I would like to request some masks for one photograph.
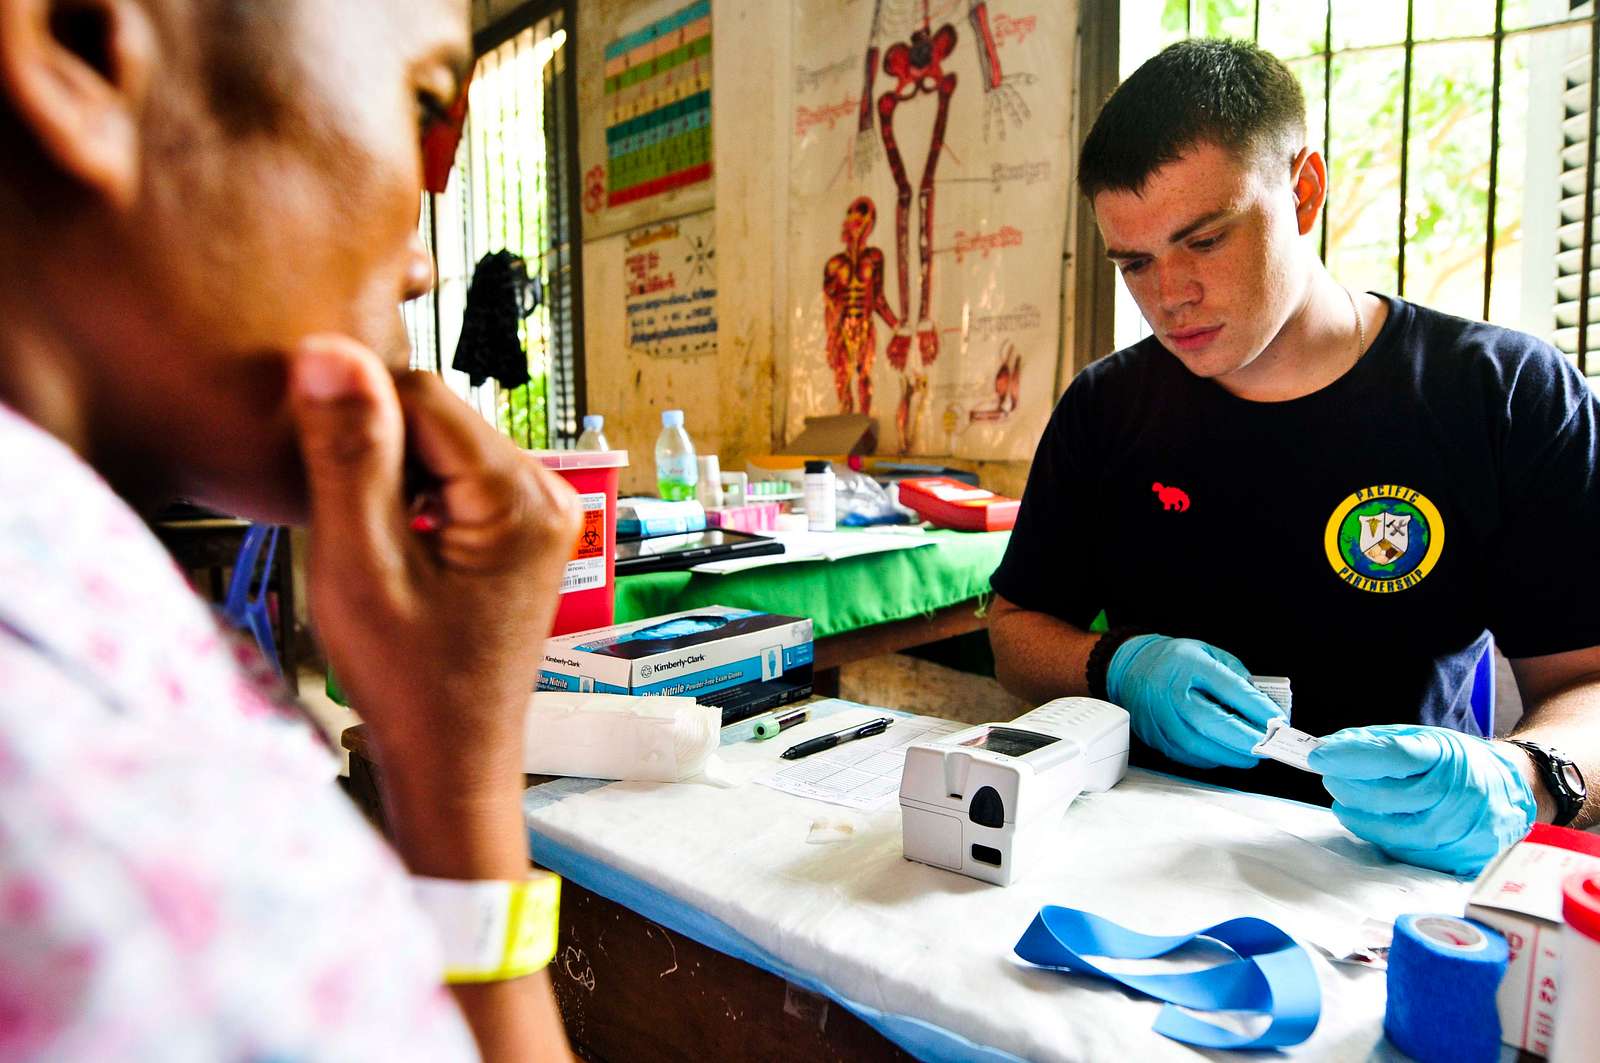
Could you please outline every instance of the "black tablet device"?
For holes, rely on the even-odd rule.
[[[771,538],[733,530],[707,529],[702,531],[617,541],[616,547],[615,570],[618,575],[686,568],[709,561],[783,553],[783,543]]]

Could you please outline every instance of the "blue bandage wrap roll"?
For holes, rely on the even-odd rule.
[[[1298,1044],[1309,1038],[1320,1020],[1321,994],[1316,972],[1304,950],[1279,927],[1257,918],[1237,918],[1188,934],[1161,936],[1140,934],[1087,911],[1045,905],[1014,948],[1017,955],[1028,962],[1104,979],[1166,1002],[1152,1029],[1179,1042],[1209,1048],[1280,1048]],[[1086,958],[1145,959],[1165,956],[1203,937],[1231,950],[1237,958],[1197,972],[1174,974],[1117,974]],[[1251,1036],[1197,1018],[1185,1010],[1252,1012],[1269,1016],[1266,1028]]]
[[[1509,950],[1505,938],[1489,927],[1454,916],[1417,914],[1402,915],[1396,922],[1388,962],[1388,998],[1383,1029],[1394,1046],[1422,1063],[1493,1063],[1500,1058],[1501,1029],[1495,996],[1508,964]]]

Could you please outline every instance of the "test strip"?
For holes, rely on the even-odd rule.
[[[1323,739],[1296,729],[1280,718],[1269,722],[1265,738],[1251,750],[1255,755],[1273,759],[1304,771],[1312,771],[1308,763],[1310,753],[1324,743]]]

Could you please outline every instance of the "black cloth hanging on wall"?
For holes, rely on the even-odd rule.
[[[472,386],[481,385],[487,378],[493,378],[506,388],[514,388],[529,383],[527,357],[518,334],[518,322],[532,313],[542,299],[541,283],[537,277],[529,277],[524,259],[502,249],[487,255],[477,264],[468,292],[462,328],[453,362],[453,369],[469,374]]]

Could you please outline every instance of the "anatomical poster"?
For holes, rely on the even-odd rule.
[[[792,438],[808,416],[861,411],[877,417],[881,452],[1013,461],[1031,457],[1052,405],[1060,335],[1060,299],[1070,172],[1068,113],[1072,92],[1072,5],[1040,0],[795,0],[788,307],[792,329],[786,432]]]

